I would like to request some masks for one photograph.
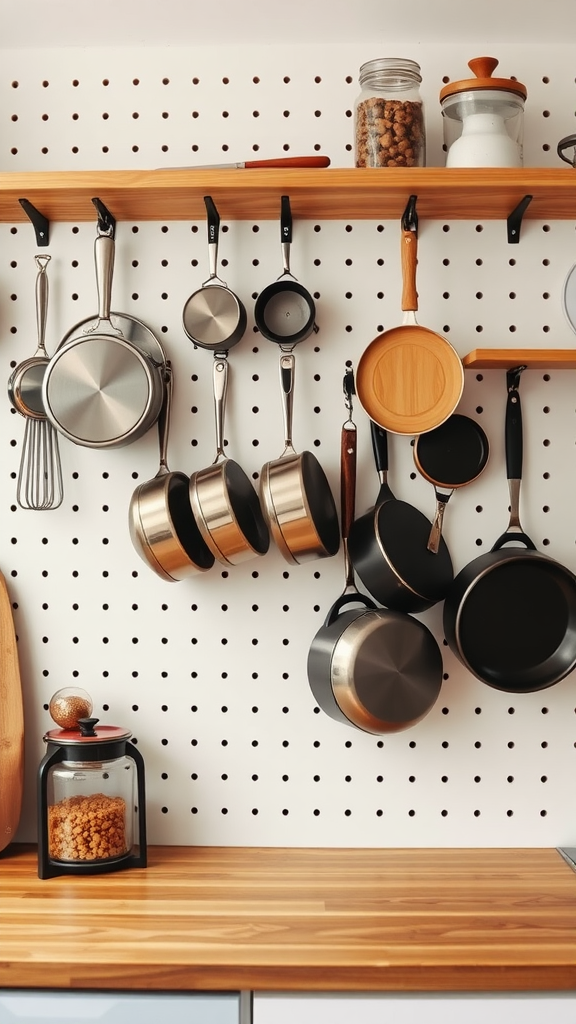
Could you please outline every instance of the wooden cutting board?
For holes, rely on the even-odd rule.
[[[21,813],[24,767],[24,724],[22,694],[16,638],[10,600],[4,577],[0,571],[0,852],[8,845],[15,835]]]

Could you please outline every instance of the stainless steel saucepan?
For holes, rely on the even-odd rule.
[[[203,540],[191,508],[189,492],[189,478],[186,473],[169,471],[167,456],[169,428],[173,391],[173,379],[171,363],[167,362],[165,374],[165,387],[164,400],[158,421],[160,460],[158,472],[154,478],[139,485],[132,495],[129,510],[129,527],[131,539],[135,549],[149,566],[162,578],[168,581],[178,581],[208,570],[213,566],[215,558]]]

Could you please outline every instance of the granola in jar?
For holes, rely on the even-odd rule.
[[[419,65],[409,59],[383,58],[366,62],[360,69],[360,82],[362,90],[356,102],[355,115],[355,163],[357,167],[409,167],[425,165],[425,134],[424,109],[419,90],[421,78]]]

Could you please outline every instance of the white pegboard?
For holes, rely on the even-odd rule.
[[[273,549],[265,557],[173,585],[157,578],[131,548],[126,517],[133,488],[157,472],[156,430],[128,448],[98,452],[61,441],[65,503],[52,513],[23,512],[14,501],[24,424],[5,401],[0,404],[2,493],[0,505],[0,561],[14,604],[25,696],[27,749],[26,804],[19,838],[34,836],[34,780],[50,720],[45,707],[53,690],[76,681],[91,692],[100,719],[131,728],[146,760],[150,842],[245,845],[574,845],[576,841],[576,696],[573,676],[545,692],[514,697],[494,691],[466,674],[442,643],[441,607],[423,614],[443,648],[445,679],[438,703],[420,725],[381,739],[338,724],[317,709],[306,680],[306,656],[313,636],[344,584],[342,557],[292,567]],[[334,165],[352,165],[352,110],[359,64],[376,53],[354,46],[113,50],[3,52],[1,169],[7,170],[136,168],[306,152],[328,152]],[[525,220],[519,245],[510,246],[500,223],[419,221],[419,321],[449,338],[461,355],[477,347],[572,347],[575,338],[561,311],[562,284],[576,257],[574,223]],[[400,322],[399,224],[377,219],[294,223],[292,270],[316,298],[320,331],[296,350],[295,444],[318,455],[338,496],[343,372],[382,329]],[[175,369],[175,394],[169,452],[170,468],[189,472],[211,463],[215,453],[210,353],[194,349],[181,329],[183,303],[208,275],[205,223],[119,222],[112,307],[140,317],[160,335]],[[253,298],[282,271],[278,224],[248,220],[223,224],[219,252],[223,277],[245,302],[250,316],[246,336],[230,354],[231,386],[227,420],[228,452],[252,475],[283,448],[277,350],[254,331]],[[526,371],[521,386],[525,417],[525,477],[522,494],[522,523],[539,548],[576,569],[576,420],[573,371]],[[455,493],[446,512],[445,534],[457,569],[490,546],[506,525],[508,497],[503,460],[504,374],[467,371],[461,411],[478,417],[491,441],[491,462],[478,482]],[[555,142],[574,125],[574,78],[571,48],[497,47],[503,75],[514,74],[528,85],[525,162],[556,167]],[[74,323],[97,312],[93,257],[94,224],[51,224],[48,347],[51,352]],[[0,226],[0,333],[4,376],[36,347],[33,228],[21,224]],[[423,67],[430,163],[443,163],[437,95],[444,76],[461,77],[466,66],[461,49],[418,45],[412,51]],[[434,492],[414,471],[409,438],[393,437],[390,480],[395,493],[433,516]],[[360,445],[357,508],[364,511],[378,493],[366,416],[356,406]]]

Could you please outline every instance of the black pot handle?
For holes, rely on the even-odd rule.
[[[324,624],[325,627],[330,626],[338,617],[341,612],[349,605],[362,605],[367,609],[375,611],[378,607],[372,599],[359,591],[351,593],[344,592],[334,603],[330,609]]]
[[[372,446],[375,464],[379,475],[380,483],[380,490],[377,499],[377,504],[379,505],[388,500],[394,499],[394,495],[387,482],[388,463],[388,444],[387,431],[372,420],[370,423]]]

